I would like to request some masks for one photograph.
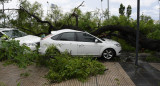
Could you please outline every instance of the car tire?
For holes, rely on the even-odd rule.
[[[114,50],[115,49],[107,48],[109,49],[105,49],[102,54],[102,58],[104,58],[106,60],[112,59],[116,54]]]

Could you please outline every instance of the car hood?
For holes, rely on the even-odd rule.
[[[110,39],[103,39],[105,40],[105,43],[109,44],[107,43],[114,44],[120,44],[118,42]]]
[[[40,40],[41,38],[37,36],[29,35],[26,36],[17,38],[15,38],[15,40],[19,40],[20,42],[20,44],[27,43],[35,43],[40,42]]]

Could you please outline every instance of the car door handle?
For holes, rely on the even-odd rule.
[[[78,46],[81,47],[85,45],[81,44]]]
[[[61,47],[63,45],[64,44],[59,44],[57,45]]]

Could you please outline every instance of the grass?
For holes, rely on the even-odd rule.
[[[117,81],[117,85],[120,85],[119,79],[117,78],[115,78],[115,81]]]
[[[31,74],[27,72],[23,73],[21,73],[20,76],[23,77],[27,77]]]
[[[159,63],[160,62],[160,58],[158,57],[153,56],[150,56],[146,57],[145,61],[150,62],[158,62]]]
[[[0,86],[6,86],[5,83],[1,82],[0,81]]]

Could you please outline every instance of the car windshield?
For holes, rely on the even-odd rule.
[[[105,41],[105,39],[104,38],[99,38],[99,39],[101,39],[102,41]],[[89,33],[87,32],[89,34]],[[97,37],[98,38],[98,37]]]
[[[6,31],[1,31],[3,32],[8,36],[11,38],[14,38],[26,36],[27,34],[18,30],[4,30]]]
[[[105,39],[103,38],[99,38],[103,41],[105,41]]]

